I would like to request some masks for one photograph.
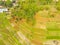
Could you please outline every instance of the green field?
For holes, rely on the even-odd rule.
[[[0,45],[43,45],[44,42],[48,40],[52,40],[55,39],[60,40],[60,0],[55,1],[57,0],[53,1],[54,0],[17,0],[19,1],[15,0],[17,1],[15,3],[14,0],[11,2],[10,0],[4,1],[1,0],[0,3],[0,4],[2,7],[3,8],[7,8],[8,10],[8,12],[5,12],[1,13],[0,11]],[[14,2],[15,5],[14,6],[12,2]]]

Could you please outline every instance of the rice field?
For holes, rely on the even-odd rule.
[[[11,2],[10,0],[8,1],[0,1],[0,5],[2,5],[0,7],[5,8],[7,8],[9,10],[5,12],[4,11],[0,12],[0,45],[60,45],[60,5],[59,7],[60,3],[60,0],[48,0],[50,1],[46,0],[18,0],[14,1],[14,0]]]

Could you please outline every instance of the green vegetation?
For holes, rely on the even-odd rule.
[[[6,1],[0,1],[0,5],[4,7],[2,8],[7,8],[10,10],[7,12],[0,13],[0,44],[3,45],[30,45],[34,44],[35,45],[39,45],[34,42],[35,41],[39,43],[40,43],[50,38],[51,39],[55,39],[53,38],[58,39],[60,39],[60,37],[57,36],[55,37],[52,36],[51,38],[49,35],[50,31],[60,31],[60,16],[59,18],[60,12],[60,8],[59,3],[60,5],[60,0],[58,2],[51,0],[25,0],[21,1],[23,0],[17,0],[19,1],[15,2],[16,6],[14,6],[12,2],[10,0]],[[40,26],[38,25],[40,27],[44,26],[46,26],[46,29],[38,28],[36,28],[34,27],[37,22],[36,23],[37,20],[35,18],[36,12],[37,14],[40,10],[40,14],[41,18],[43,18],[47,20],[48,20],[45,25],[45,21],[44,23],[45,20],[43,22],[40,18],[39,21],[41,20],[42,22],[41,21],[41,25]]]
[[[12,7],[13,6],[12,2],[8,0],[9,1],[0,1],[0,5],[6,7]]]

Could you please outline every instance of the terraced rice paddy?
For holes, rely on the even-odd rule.
[[[14,0],[16,1],[13,0],[12,2],[8,0],[9,1],[3,1],[1,0],[0,3],[1,7],[0,5],[1,8],[6,8],[7,9],[6,13],[5,11],[0,12],[0,45],[60,45],[60,0],[48,0],[50,1],[46,0]]]

